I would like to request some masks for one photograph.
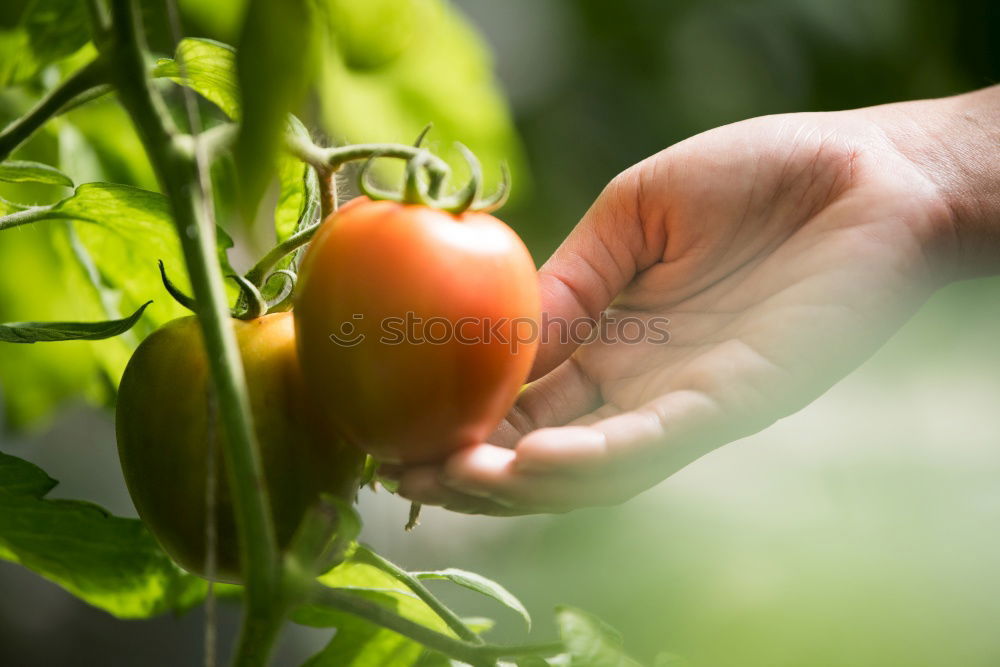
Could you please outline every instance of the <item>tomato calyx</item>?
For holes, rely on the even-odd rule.
[[[236,273],[225,276],[234,281],[241,290],[235,304],[230,310],[230,314],[234,319],[252,320],[273,312],[283,312],[290,309],[292,296],[298,275],[293,271],[286,269],[281,269],[270,273],[264,281],[265,286],[275,278],[282,278],[286,284],[271,301],[265,299],[260,288],[247,278]],[[196,310],[194,299],[185,293],[168,277],[164,264],[161,259],[158,263],[162,282],[166,290],[175,301],[192,312]]]
[[[449,165],[438,156],[420,147],[432,126],[428,123],[413,145],[395,144],[359,144],[323,149],[303,141],[289,146],[292,153],[313,167],[306,181],[306,203],[296,224],[296,231],[265,254],[245,275],[227,274],[239,287],[239,294],[230,312],[232,317],[241,320],[252,320],[272,312],[282,312],[290,309],[297,279],[298,257],[319,227],[324,213],[320,204],[322,196],[320,181],[331,178],[348,162],[366,160],[358,175],[358,190],[372,200],[387,200],[406,204],[423,206],[458,216],[466,212],[491,212],[501,207],[507,200],[510,189],[510,174],[506,165],[501,163],[501,182],[496,192],[486,197],[482,196],[483,173],[479,160],[465,145],[456,143],[469,168],[470,178],[459,190],[446,194],[442,192],[451,172]],[[379,157],[406,160],[403,184],[399,192],[383,190],[368,182],[371,166]],[[181,305],[191,311],[195,311],[195,301],[169,279],[161,262],[160,271],[165,290]]]
[[[488,212],[498,209],[506,202],[510,189],[510,175],[506,165],[501,164],[502,180],[497,192],[486,198],[481,197],[483,176],[480,162],[468,148],[460,143],[455,143],[470,169],[470,179],[461,189],[451,195],[441,195],[445,174],[431,168],[435,157],[428,151],[422,150],[407,161],[402,190],[398,193],[383,190],[371,184],[368,175],[375,160],[386,155],[377,152],[370,156],[358,173],[358,190],[372,200],[386,200],[406,204],[425,206],[457,215],[467,211]],[[417,146],[426,134],[426,129],[418,139]]]

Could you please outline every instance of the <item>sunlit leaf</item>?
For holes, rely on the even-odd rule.
[[[31,319],[49,319],[99,320],[107,317],[83,270],[73,261],[69,238],[71,222],[54,222],[23,227],[7,232],[0,232],[0,266],[3,278],[0,282],[0,321]],[[109,400],[109,383],[103,380],[103,369],[98,360],[98,347],[102,356],[107,348],[123,348],[122,337],[96,342],[77,341],[43,346],[0,345],[0,383],[2,387],[5,427],[9,429],[21,429],[37,425],[64,401],[85,401],[101,404]],[[30,287],[19,277],[31,275]]]
[[[99,269],[102,278],[122,294],[122,307],[130,311],[149,300],[149,296],[163,293],[157,262],[162,260],[178,288],[189,291],[180,244],[170,215],[166,198],[160,194],[124,185],[101,183],[91,183],[79,186],[73,195],[51,206],[38,207],[32,218],[36,223],[48,220],[71,220],[90,224],[76,226],[76,233]],[[159,299],[148,310],[149,321],[158,325],[186,313],[180,306],[169,299]],[[220,262],[226,271],[231,271],[225,252],[234,243],[223,231],[217,230]]]
[[[73,183],[71,179],[55,167],[36,162],[16,160],[11,160],[0,163],[0,181],[20,183],[30,182],[53,185],[72,187]]]
[[[418,579],[425,579],[446,580],[484,595],[497,601],[520,615],[530,631],[531,623],[530,614],[520,600],[501,585],[479,574],[453,568],[438,571],[412,572]]]
[[[46,494],[57,484],[39,468],[15,457],[0,453],[0,558],[18,563],[62,587],[83,600],[120,618],[144,618],[172,610],[186,609],[198,603],[207,591],[205,581],[185,573],[172,563],[140,521],[112,516],[96,505],[78,501],[45,499]]]
[[[304,663],[304,667],[380,667],[386,665],[410,667],[418,662],[423,652],[423,646],[401,635],[384,629],[365,620],[349,614],[340,614],[336,620],[336,634],[323,650]]]
[[[0,198],[0,216],[4,216],[31,208],[25,205],[19,204]]]
[[[5,86],[27,80],[36,74],[42,67],[72,54],[85,45],[89,39],[89,31],[86,13],[86,4],[77,0],[32,0],[25,9],[18,27],[0,32],[0,85]]]
[[[315,185],[310,188],[309,178],[315,178],[312,170],[304,163],[291,155],[283,154],[278,161],[278,170],[279,192],[274,214],[276,237],[279,242],[288,238],[298,230],[310,198],[316,196]]]
[[[233,47],[213,40],[198,38],[186,38],[180,42],[174,59],[164,58],[159,60],[153,70],[153,76],[169,78],[177,83],[186,85],[213,103],[232,119],[240,118],[240,97],[236,74],[236,53]],[[182,58],[186,70],[183,74],[179,62]]]
[[[151,298],[165,296],[160,280],[158,261],[163,261],[175,282],[183,290],[190,291],[179,242],[164,195],[127,186],[111,184],[86,184],[78,187],[75,194],[52,208],[46,217],[67,219],[93,224],[76,224],[75,229],[80,241],[88,252],[105,283],[120,293],[119,309],[130,312]],[[170,298],[156,298],[147,311],[147,328],[140,332],[140,337],[163,323],[188,313]]]
[[[493,629],[496,623],[493,619],[482,617],[468,617],[461,620],[474,632],[481,635],[486,633]]]
[[[560,634],[572,659],[571,664],[575,667],[641,667],[624,653],[622,636],[614,629],[596,617],[584,611],[567,606],[559,606],[556,611],[556,618]]]
[[[131,185],[148,190],[157,190],[158,183],[142,144],[127,114],[112,95],[72,111],[61,118],[58,124],[59,152],[59,167],[77,183],[104,181]],[[80,169],[81,155],[92,166],[99,166],[99,173]],[[112,133],[107,128],[115,128]]]
[[[306,664],[312,667],[340,666],[363,667],[392,664],[406,667],[415,663],[424,651],[421,645],[399,634],[372,624],[355,616],[327,608],[308,606],[293,613],[294,622],[317,627],[337,627],[337,633],[328,645]],[[320,582],[326,586],[349,589],[353,592],[396,612],[403,617],[449,636],[454,636],[447,624],[426,604],[409,591],[401,590],[399,582],[388,574],[370,565],[349,560],[320,577]]]
[[[281,149],[286,117],[299,105],[311,80],[315,59],[313,51],[316,18],[312,3],[306,0],[288,0],[278,3],[267,0],[249,0],[236,56],[240,98],[243,110],[243,118],[234,148],[242,213],[245,221],[251,221],[275,169],[275,161]]]

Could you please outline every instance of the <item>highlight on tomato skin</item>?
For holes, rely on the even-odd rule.
[[[126,483],[138,513],[170,556],[188,571],[234,584],[242,581],[234,513],[226,477],[218,415],[210,408],[208,367],[196,318],[188,317],[169,322],[146,339],[137,349],[122,377],[116,409],[116,427],[119,452]],[[288,545],[306,510],[325,492],[353,502],[364,461],[363,453],[343,441],[306,391],[297,357],[291,313],[275,313],[250,321],[232,320],[242,358],[277,539],[282,549]],[[206,566],[208,447],[214,442],[215,462],[217,554],[214,574]]]
[[[428,207],[359,197],[328,218],[313,240],[301,266],[294,309],[297,341],[307,385],[322,401],[340,429],[350,441],[384,462],[415,463],[441,460],[459,448],[485,440],[509,410],[528,375],[537,350],[540,301],[534,262],[520,238],[505,224],[487,213],[467,212],[456,215]]]

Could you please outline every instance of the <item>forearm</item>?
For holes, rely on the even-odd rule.
[[[956,277],[1000,273],[1000,85],[953,97],[900,104],[882,107],[892,120],[889,136],[899,150],[922,169],[937,187],[948,212],[948,230],[943,234],[952,236]]]

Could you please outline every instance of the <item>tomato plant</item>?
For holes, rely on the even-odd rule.
[[[528,373],[537,347],[538,289],[531,255],[513,231],[493,216],[480,212],[451,213],[424,205],[372,200],[360,197],[326,220],[305,254],[294,310],[300,351],[309,385],[328,405],[348,439],[383,461],[412,463],[440,459],[459,448],[484,440],[507,412]],[[399,419],[385,420],[387,414],[399,415]]]
[[[237,582],[244,622],[232,654],[234,665],[267,665],[285,621],[337,630],[310,665],[394,665],[495,664],[502,659],[595,663],[595,656],[627,665],[617,636],[584,612],[560,607],[558,641],[497,645],[480,637],[490,624],[463,619],[428,590],[424,580],[446,580],[492,598],[531,622],[527,610],[509,591],[482,576],[452,568],[408,573],[359,542],[360,518],[353,506],[365,456],[345,439],[386,459],[420,462],[484,438],[508,409],[532,362],[539,305],[533,262],[516,234],[486,212],[503,204],[507,180],[497,196],[481,200],[479,163],[466,151],[473,176],[465,187],[448,192],[450,164],[421,146],[379,142],[322,147],[293,112],[306,91],[322,44],[324,22],[311,1],[247,2],[238,49],[208,39],[181,38],[171,2],[165,22],[176,45],[174,58],[153,59],[146,37],[161,37],[134,0],[33,0],[15,36],[0,40],[6,78],[42,86],[63,79],[0,132],[0,182],[60,189],[55,201],[40,204],[32,188],[0,200],[0,235],[45,229],[46,254],[65,263],[52,272],[73,286],[61,303],[77,307],[68,318],[0,324],[2,343],[106,342],[76,350],[91,354],[84,370],[100,369],[94,402],[117,396],[116,432],[124,477],[141,520],[114,517],[90,503],[46,498],[56,482],[29,462],[0,452],[0,558],[22,564],[95,606],[127,619],[185,610],[212,595],[206,579]],[[86,109],[110,90],[116,94],[95,126],[131,121],[134,160],[108,160],[114,174],[135,165],[144,174],[126,184],[104,182],[85,169],[75,178],[22,152],[49,123],[59,123],[59,150],[69,164],[86,143],[63,112]],[[426,321],[413,334],[430,338],[433,320],[474,341],[424,345],[413,340],[334,347],[328,335],[357,314],[371,321],[412,315]],[[379,157],[406,161],[403,201],[391,202],[361,176],[362,197],[338,212],[338,174],[347,163]],[[276,181],[279,194],[273,217],[274,246],[244,273],[229,264],[233,239],[254,239],[266,186]],[[419,107],[457,127],[473,117],[449,95]],[[463,95],[494,102],[488,72],[464,71]],[[436,17],[423,2],[406,29],[428,49],[441,49],[416,22]],[[380,60],[368,64],[412,96],[418,85]],[[344,118],[346,95],[325,96],[331,116]],[[502,146],[509,127],[477,137],[486,146]],[[471,39],[456,18],[444,37]],[[487,324],[494,341],[475,340],[475,323]],[[368,87],[353,75],[339,78],[354,92]],[[100,164],[96,147],[74,166]],[[371,458],[362,481],[376,486]],[[400,58],[410,37],[385,57]],[[300,279],[300,253],[312,242]],[[354,3],[343,11],[364,13],[368,6]],[[180,305],[196,315],[178,319]],[[206,665],[215,660],[206,641]]]
[[[207,516],[206,480],[209,452],[214,452],[215,489],[216,575],[219,580],[240,581],[239,554],[231,494],[226,481],[219,420],[210,398],[208,364],[195,318],[185,318],[169,323],[149,337],[137,348],[124,373],[119,390],[116,421],[119,452],[125,478],[138,512],[171,557],[190,571],[206,576],[206,540]],[[249,321],[233,320],[244,369],[278,545],[287,548],[307,509],[325,492],[352,502],[365,457],[338,437],[305,389],[297,357],[291,313],[274,313]]]

